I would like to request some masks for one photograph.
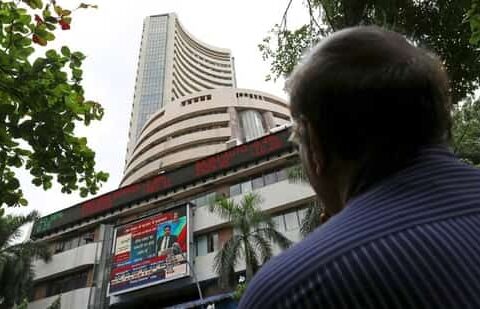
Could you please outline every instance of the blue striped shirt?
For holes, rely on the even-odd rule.
[[[302,241],[264,265],[252,280],[240,303],[241,308],[480,308],[480,171],[457,160],[447,148],[438,146],[424,149],[412,165],[384,181],[365,193],[349,201],[347,207]]]

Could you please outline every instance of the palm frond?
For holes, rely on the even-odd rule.
[[[274,227],[274,223],[275,224],[271,218],[272,217],[264,212],[263,212],[259,209],[255,211],[248,214],[248,220],[249,226],[253,229],[257,229],[263,226]]]
[[[322,219],[323,207],[319,202],[315,201],[315,202],[311,203],[307,209],[305,216],[302,220],[300,228],[300,232],[303,237],[304,237],[312,232],[319,226],[322,224]]]
[[[252,211],[259,210],[259,206],[263,201],[263,199],[260,194],[254,192],[250,192],[250,193],[245,194],[243,198],[240,203],[240,207],[247,210]]]
[[[260,264],[258,260],[257,253],[257,252],[249,241],[248,238],[244,243],[245,259],[246,257],[245,263],[246,261],[246,278],[247,282],[249,281],[260,267]]]
[[[42,242],[27,241],[13,245],[10,245],[16,237],[20,236],[20,228],[25,224],[36,220],[39,216],[37,212],[32,212],[26,216],[14,216],[10,215],[4,216],[4,212],[0,210],[0,296],[2,303],[0,307],[5,308],[9,308],[22,303],[28,296],[29,291],[31,291],[33,283],[34,273],[32,265],[33,259],[38,257],[46,261],[50,260],[51,254],[46,243]]]
[[[0,218],[0,248],[5,248],[10,243],[16,239],[21,236],[21,232],[20,227],[28,223],[33,222],[39,218],[39,213],[36,211],[31,211],[27,216],[8,215]]]
[[[255,249],[260,252],[261,260],[262,264],[263,264],[270,259],[273,255],[273,251],[271,242],[264,238],[261,234],[257,233],[251,235],[251,239],[252,238],[255,245]]]
[[[268,228],[269,227],[258,230],[259,233],[264,235],[267,239],[271,240],[273,243],[278,244],[281,249],[286,249],[290,247],[293,243],[293,242],[281,233],[274,229]]]
[[[19,257],[19,258],[26,257],[33,259],[39,258],[48,263],[51,259],[51,252],[48,245],[44,242],[37,242],[29,240],[28,241],[11,246],[4,250],[0,251],[0,253],[5,253]]]
[[[242,239],[240,235],[233,235],[224,245],[217,253],[214,258],[214,262],[213,267],[214,271],[219,275],[219,282],[222,287],[227,287],[230,282],[229,282],[234,273],[234,269],[238,262],[238,259],[241,257],[240,250],[242,243]]]
[[[230,199],[224,198],[217,198],[214,203],[210,204],[209,207],[210,212],[213,212],[217,214],[222,218],[226,220],[231,221],[231,220],[234,215],[236,211],[236,206],[234,201]]]
[[[287,169],[287,177],[289,181],[289,182],[294,183],[309,184],[309,181],[305,170],[303,166],[299,163]]]

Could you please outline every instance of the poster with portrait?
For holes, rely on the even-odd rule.
[[[189,212],[188,205],[184,205],[139,220],[116,228],[115,233],[112,252],[112,264],[109,285],[109,295],[116,295],[188,276],[190,271],[187,261],[189,257]]]

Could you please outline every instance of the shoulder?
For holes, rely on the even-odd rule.
[[[380,277],[375,277],[364,275],[386,271],[377,269],[379,264],[385,267],[401,267],[396,264],[386,262],[397,257],[399,245],[407,236],[401,232],[422,224],[434,223],[449,217],[454,217],[468,213],[480,213],[480,188],[480,174],[478,170],[455,162],[435,163],[408,170],[385,182],[349,203],[348,207],[302,241],[264,265],[251,282],[241,303],[241,308],[252,308],[275,307],[281,303],[288,308],[288,301],[303,299],[315,300],[319,295],[328,294],[330,299],[336,295],[342,295],[343,299],[347,299],[343,293],[365,295],[362,290],[367,286],[378,289]],[[318,296],[301,297],[312,293]],[[388,282],[394,279],[381,277]],[[345,290],[346,281],[351,281]],[[478,205],[472,208],[472,201]],[[467,180],[462,182],[459,176]],[[390,268],[394,274],[398,271]],[[359,285],[351,285],[358,281]]]
[[[386,234],[372,240],[353,246],[346,250],[338,248],[336,255],[323,254],[321,250],[329,251],[326,247],[318,246],[311,253],[300,245],[296,246],[288,253],[275,259],[261,270],[251,283],[240,304],[240,308],[430,308],[454,308],[462,304],[480,304],[480,299],[477,294],[468,295],[467,286],[458,294],[459,284],[471,276],[470,286],[478,286],[479,280],[469,274],[479,261],[477,257],[465,259],[458,246],[458,239],[462,239],[466,234],[457,230],[466,225],[457,218],[433,222]],[[473,262],[472,267],[453,268],[452,272],[458,274],[457,278],[449,278],[444,268],[459,265],[466,265]],[[463,221],[467,217],[478,222],[480,218],[480,211],[477,215],[463,216]],[[310,258],[302,261],[302,253]],[[445,293],[437,293],[440,289]],[[478,245],[474,250],[480,250]],[[331,241],[328,246],[334,245]]]
[[[314,232],[307,238],[281,254],[275,257],[262,267],[250,283],[240,305],[241,308],[265,308],[276,307],[281,302],[300,297],[299,293],[305,294],[315,290],[319,283],[319,280],[323,281],[327,278],[333,279],[333,277],[319,275],[328,263],[334,263],[341,254],[340,252],[346,252],[353,248],[356,244],[348,242],[348,239],[340,244],[337,240],[342,238],[342,232],[337,228],[345,222],[343,217],[334,217],[326,224]],[[348,238],[348,234],[343,236]]]

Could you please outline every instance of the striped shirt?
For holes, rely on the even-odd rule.
[[[240,303],[239,308],[476,308],[480,308],[480,171],[459,161],[447,148],[439,146],[423,149],[412,165],[384,181],[367,192],[349,201],[347,207],[299,243],[265,264],[251,281]]]

